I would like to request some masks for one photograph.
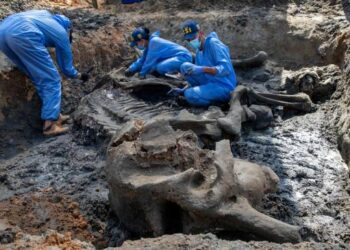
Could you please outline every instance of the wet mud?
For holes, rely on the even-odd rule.
[[[256,132],[252,131],[246,131],[239,142],[233,143],[232,148],[235,156],[270,166],[281,179],[278,195],[270,195],[266,197],[265,203],[262,209],[275,217],[290,223],[300,225],[304,239],[319,242],[341,243],[349,244],[349,223],[348,216],[350,211],[349,194],[349,173],[347,165],[343,161],[336,144],[330,142],[325,138],[323,128],[327,117],[322,109],[314,113],[290,118],[265,131]]]

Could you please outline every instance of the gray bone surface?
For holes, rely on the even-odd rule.
[[[197,136],[191,131],[175,131],[168,121],[154,119],[144,124],[136,121],[127,124],[127,128],[117,132],[108,149],[107,163],[105,170],[110,189],[110,200],[112,208],[121,220],[129,229],[142,235],[151,233],[156,236],[171,232],[170,229],[176,228],[181,232],[188,233],[200,231],[214,230],[219,227],[231,231],[241,231],[254,234],[266,240],[278,242],[298,242],[300,238],[297,226],[292,226],[267,216],[252,208],[260,203],[263,196],[267,193],[276,191],[279,179],[273,171],[269,168],[245,161],[233,158],[229,141],[224,140],[217,143],[215,152],[199,148]]]
[[[264,93],[258,92],[250,88],[239,85],[231,95],[230,105],[230,109],[226,117],[222,117],[218,118],[218,125],[223,131],[229,135],[236,137],[240,137],[242,122],[251,121],[256,128],[264,128],[269,126],[273,120],[272,112],[269,106],[280,106],[304,112],[310,112],[312,109],[312,102],[308,95],[303,93],[292,95],[269,93]]]
[[[239,138],[240,136],[243,123],[248,122],[252,124],[253,128],[260,129],[267,128],[273,121],[273,117],[271,107],[280,106],[304,112],[309,112],[312,108],[312,103],[307,94],[301,93],[294,95],[290,95],[258,92],[248,87],[238,86],[232,94],[230,105],[230,109],[226,116],[218,107],[211,107],[207,110],[192,108],[186,108],[180,107],[169,97],[166,94],[171,88],[181,86],[185,83],[178,80],[167,78],[158,78],[152,77],[142,80],[135,77],[128,78],[123,75],[122,69],[117,69],[112,71],[99,82],[95,91],[85,97],[82,101],[74,116],[76,122],[90,130],[97,130],[96,134],[109,137],[125,123],[133,119],[138,119],[147,120],[155,117],[159,117],[163,119],[168,119],[175,128],[183,130],[192,130],[206,143],[211,143],[226,138]],[[153,96],[157,100],[149,100],[143,97]]]
[[[231,61],[235,68],[245,68],[258,67],[262,66],[266,62],[268,58],[268,54],[266,52],[262,51],[260,51],[254,56],[249,58],[241,59],[232,59]]]

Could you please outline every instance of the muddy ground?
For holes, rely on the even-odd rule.
[[[63,79],[63,111],[79,118],[69,124],[73,130],[69,134],[55,138],[45,138],[41,136],[39,114],[40,103],[30,82],[0,55],[0,241],[6,249],[18,247],[38,249],[53,245],[63,247],[67,243],[69,249],[86,249],[94,247],[81,242],[90,242],[98,249],[119,246],[126,240],[138,239],[138,235],[131,235],[120,223],[109,207],[107,186],[103,170],[106,146],[112,130],[126,122],[113,116],[113,111],[135,106],[142,102],[170,112],[177,112],[178,107],[169,108],[169,103],[151,103],[142,96],[131,96],[120,92],[108,83],[101,89],[92,92],[95,85],[101,81],[110,70],[125,65],[132,57],[132,51],[128,47],[124,38],[135,25],[147,24],[151,29],[160,29],[164,37],[181,42],[179,27],[181,21],[191,17],[199,20],[206,31],[213,30],[217,31],[222,40],[230,46],[233,58],[247,57],[262,49],[269,54],[269,61],[264,67],[237,71],[240,83],[264,91],[283,90],[286,77],[304,68],[334,64],[343,72],[336,91],[329,100],[316,101],[317,110],[309,114],[293,114],[278,108],[274,110],[275,120],[273,127],[262,131],[255,131],[245,125],[241,140],[232,142],[233,155],[272,167],[281,180],[278,193],[266,196],[261,211],[286,222],[301,226],[304,243],[295,246],[288,244],[283,247],[316,249],[325,248],[347,248],[350,243],[350,192],[346,145],[340,144],[348,131],[341,134],[349,117],[346,113],[349,96],[345,96],[349,89],[346,59],[348,18],[348,1],[252,1],[199,1],[146,1],[138,5],[124,6],[107,1],[98,11],[79,1],[37,1],[25,0],[7,1],[1,0],[0,19],[15,12],[33,8],[47,8],[63,12],[72,18],[76,31],[73,46],[76,66],[84,72],[92,67],[92,78],[86,85],[78,81]],[[216,235],[180,236],[165,236],[159,239],[124,243],[125,249],[150,247],[154,249],[179,248],[195,248],[197,240],[204,249],[236,247],[256,249],[279,247],[266,242],[244,242],[229,234],[224,233]],[[143,118],[152,118],[151,110],[135,109],[133,115]],[[90,102],[97,112],[90,114],[91,106],[83,106]],[[69,236],[49,233],[50,229]],[[33,245],[23,245],[27,238]],[[331,75],[324,80],[336,78]],[[72,242],[71,238],[82,241]],[[249,240],[248,236],[239,239]]]

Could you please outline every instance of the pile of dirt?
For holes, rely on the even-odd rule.
[[[35,8],[44,8],[48,6],[43,3],[38,3],[37,1],[31,0],[20,0],[16,1],[6,0],[0,0],[0,7],[1,5],[0,12],[0,20],[11,14],[26,10],[32,9]]]
[[[70,233],[66,233],[63,235],[56,232],[57,231],[49,230],[46,233],[40,236],[32,235],[21,232],[18,232],[15,239],[12,243],[4,245],[2,249],[8,250],[13,249],[17,249],[21,250],[30,249],[42,250],[51,249],[84,250],[93,250],[96,248],[89,243],[80,241],[75,239],[72,239],[72,235]]]
[[[11,14],[23,11],[34,9],[52,9],[53,7],[66,6],[73,6],[78,4],[85,3],[85,1],[77,0],[14,0],[16,1],[10,0],[0,0],[0,20]]]
[[[81,214],[78,203],[73,201],[68,197],[62,194],[53,192],[52,190],[44,190],[44,192],[36,192],[12,197],[8,200],[2,201],[0,203],[0,218],[6,219],[10,225],[18,227],[26,233],[31,234],[44,234],[49,229],[57,230],[58,232],[65,233],[70,232],[74,238],[89,242],[93,242],[95,238],[89,229],[88,221]]]

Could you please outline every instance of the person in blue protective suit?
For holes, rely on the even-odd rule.
[[[181,65],[181,73],[189,84],[189,88],[179,89],[173,89],[172,92],[178,95],[183,95],[187,103],[193,106],[197,106],[206,107],[212,104],[228,102],[231,96],[231,92],[236,88],[236,75],[231,61],[229,48],[219,40],[217,35],[214,31],[207,36],[200,29],[198,23],[192,20],[187,20],[182,26],[184,34],[184,39],[188,41],[190,45],[196,51],[195,64],[187,62]]]
[[[5,19],[0,24],[0,50],[22,71],[32,80],[41,99],[42,103],[41,117],[44,122],[44,126],[43,130],[45,135],[58,135],[66,132],[67,128],[63,127],[62,124],[67,121],[69,117],[65,116],[60,113],[61,101],[61,78],[46,47],[54,47],[56,54],[56,61],[63,74],[70,78],[79,78],[84,81],[88,79],[88,75],[79,73],[73,65],[73,57],[70,43],[72,38],[72,27],[71,22],[65,15],[54,15],[47,11],[43,10],[32,10],[11,15]]]
[[[132,41],[129,45],[133,47],[137,46],[139,50],[143,51],[142,56],[129,67],[125,73],[125,75],[129,77],[134,75],[135,73],[139,72],[140,78],[145,78],[147,74],[152,73],[157,73],[161,75],[164,75],[168,73],[179,73],[181,65],[186,62],[192,62],[192,54],[184,47],[173,42],[160,38],[160,33],[156,32],[150,35],[150,31],[146,28],[141,27],[134,30],[132,34]]]

